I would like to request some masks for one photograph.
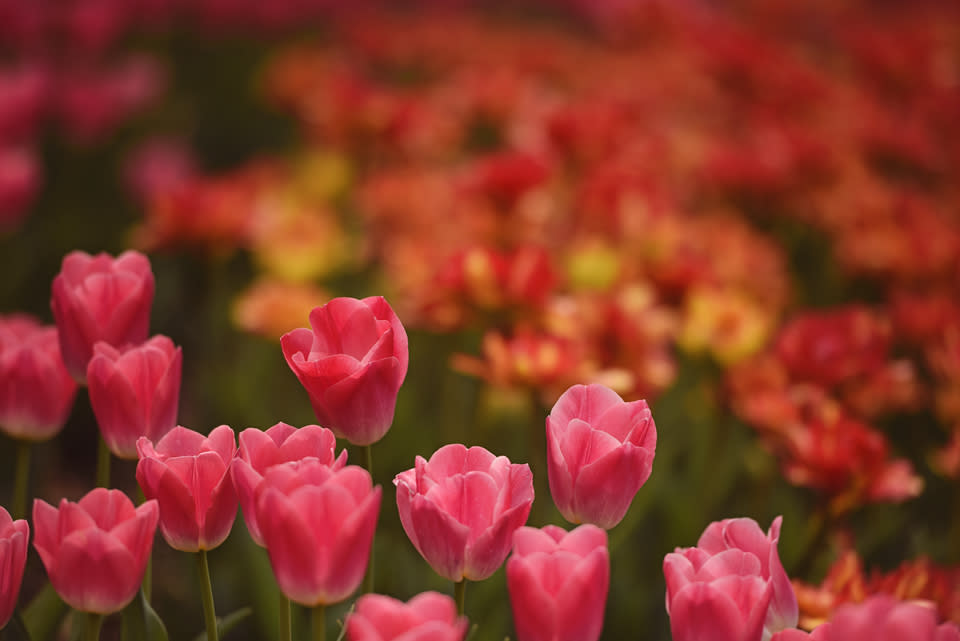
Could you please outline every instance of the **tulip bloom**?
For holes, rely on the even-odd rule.
[[[339,457],[335,455],[335,437],[331,431],[316,425],[309,425],[298,429],[281,421],[265,431],[254,428],[247,429],[240,433],[238,456],[232,460],[231,473],[234,485],[248,530],[254,542],[261,546],[265,546],[256,516],[255,501],[256,491],[267,470],[275,465],[312,458],[336,471],[346,466],[347,452],[343,449]]]
[[[181,376],[182,352],[167,336],[157,335],[141,345],[123,352],[101,341],[94,346],[94,354],[87,368],[87,381],[91,403],[104,440],[113,454],[123,459],[136,459],[138,455],[136,444],[141,436],[153,441],[158,440],[176,426]]]
[[[24,315],[14,315],[0,319],[0,428],[10,436],[21,440],[40,441],[50,439],[62,429],[72,407],[77,386],[62,363],[56,327],[43,327],[34,318]]]
[[[0,507],[0,629],[1,631],[10,619],[15,608],[21,585],[26,561],[29,535],[29,527],[27,521],[22,519],[14,521],[3,507]]]
[[[797,629],[786,629],[776,633],[772,636],[771,641],[830,641],[829,630],[831,625],[827,623],[818,626],[810,633]]]
[[[955,623],[948,622],[938,626],[936,612],[934,608],[919,602],[903,602],[886,595],[878,595],[858,604],[846,604],[837,609],[830,620],[828,633],[824,636],[818,637],[816,641],[885,641],[890,638],[899,641],[960,641],[960,630]]]
[[[394,480],[400,517],[404,530],[417,550],[438,574],[455,582],[467,579],[478,581],[489,577],[502,564],[510,549],[513,532],[527,521],[534,497],[532,474],[527,464],[513,464],[504,456],[497,457],[482,447],[467,448],[460,444],[451,444],[438,449],[428,461],[418,456],[414,468],[397,475]]]
[[[357,600],[355,609],[349,616],[346,623],[346,641],[462,641],[467,631],[468,622],[465,617],[458,617],[454,600],[448,596],[433,592],[423,592],[406,603],[390,597],[378,594],[366,594]]]
[[[93,256],[81,251],[73,251],[63,259],[61,271],[53,280],[51,306],[58,329],[61,351],[68,371],[79,382],[85,382],[87,366],[92,356],[95,343],[103,341],[117,348],[143,343],[147,338],[155,284],[149,261],[144,255],[134,251],[126,251],[115,259],[104,253]]]
[[[187,552],[215,549],[228,537],[236,516],[238,501],[229,472],[236,448],[233,430],[229,426],[223,425],[214,429],[207,437],[179,425],[166,434],[155,446],[144,436],[136,442],[140,458],[136,472],[137,481],[148,499],[158,499],[160,513],[160,529],[167,543],[175,549]]]
[[[585,524],[569,532],[552,525],[540,529],[521,527],[514,534],[513,554],[507,563],[507,580],[518,641],[597,641],[601,634],[609,582],[609,558],[606,532],[597,526]]]
[[[319,423],[355,445],[369,445],[381,439],[392,424],[397,395],[408,369],[408,340],[402,324],[383,297],[370,297],[365,299],[337,298],[321,307],[314,308],[309,316],[312,329],[296,329],[281,337],[281,347],[288,364],[307,391]]]
[[[150,500],[136,508],[121,491],[96,488],[76,503],[62,499],[58,509],[39,499],[34,501],[33,522],[35,533],[34,544],[54,588],[64,601],[77,610],[101,614],[109,614],[121,610],[134,598],[141,584],[151,550],[158,519],[157,501]]]
[[[311,458],[300,462],[274,466],[268,469],[256,493],[256,509],[257,519],[276,579],[282,592],[291,600],[309,607],[338,603],[351,595],[361,583],[367,567],[381,500],[381,487],[373,487],[369,473],[361,467],[349,465],[337,470]]]
[[[618,524],[626,513],[634,496],[651,474],[657,438],[656,428],[646,401],[624,402],[617,393],[600,384],[572,386],[558,399],[546,421],[549,485],[554,501],[562,515],[573,523],[587,522],[608,529]]]

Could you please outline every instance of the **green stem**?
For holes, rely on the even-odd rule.
[[[142,583],[142,591],[147,602],[151,602],[152,590],[152,547],[151,549],[151,553],[147,560],[144,576]],[[138,505],[144,504],[147,500],[143,491],[138,484],[137,491]]]
[[[363,581],[362,590],[365,594],[374,592],[374,582],[375,560],[374,550],[375,546],[375,538],[376,534],[374,534],[374,540],[371,545],[367,570]],[[363,452],[364,464],[372,479],[373,475],[372,445],[366,445],[361,448]]]
[[[206,627],[207,641],[218,641],[217,621],[215,612],[213,595],[206,550],[201,549],[198,553],[198,571],[201,587],[201,594]]]
[[[279,617],[279,641],[292,641],[291,620],[291,606],[289,598],[281,592],[280,596]]]
[[[111,453],[102,435],[99,439],[99,443],[97,457],[97,487],[109,488],[110,482]]]
[[[101,629],[104,617],[100,614],[87,612],[89,613],[84,613],[84,626],[83,641],[99,641]]]
[[[326,641],[326,629],[325,604],[319,604],[312,609],[312,623],[313,641]]]
[[[460,581],[454,583],[454,596],[457,608],[457,612],[459,616],[463,616],[465,613],[465,594],[467,581],[465,578]]]
[[[27,517],[27,504],[29,492],[29,479],[31,452],[32,445],[30,441],[18,441],[16,460],[15,481],[13,503],[13,519],[22,519]]]

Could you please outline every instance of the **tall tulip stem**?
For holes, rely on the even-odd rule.
[[[374,591],[374,575],[375,565],[374,561],[375,535],[374,536],[374,541],[371,545],[367,570],[363,580],[362,590],[365,595]],[[373,470],[372,443],[361,447],[363,453],[364,465],[373,480]]]
[[[465,578],[460,581],[454,583],[454,596],[458,615],[462,617],[465,613],[465,596],[467,580]]]
[[[280,641],[292,641],[291,620],[291,604],[289,598],[281,592],[280,596],[279,611],[279,632],[278,637]]]
[[[110,484],[111,466],[111,453],[104,439],[100,435],[97,456],[97,476],[96,487],[109,488]]]
[[[217,621],[215,611],[213,595],[206,550],[201,549],[198,553],[198,571],[201,588],[202,601],[208,641],[218,641]]]
[[[14,494],[12,508],[14,519],[21,519],[26,518],[26,514],[29,490],[29,479],[31,452],[32,444],[28,441],[18,441],[16,460]]]
[[[312,641],[326,641],[326,621],[325,604],[320,604],[312,608]]]
[[[104,617],[102,614],[89,612],[84,613],[83,636],[83,641],[99,641],[101,629]]]

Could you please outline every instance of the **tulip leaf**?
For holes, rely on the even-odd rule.
[[[52,585],[48,583],[34,598],[23,611],[22,621],[32,641],[48,641],[53,638],[67,607],[57,594]]]
[[[0,640],[5,641],[32,641],[30,634],[24,622],[19,609],[10,620],[5,628],[0,631]]]
[[[121,640],[126,641],[168,641],[168,634],[162,621],[150,604],[142,590],[122,612],[122,625]]]
[[[222,617],[217,617],[218,638],[222,638],[244,620],[252,615],[253,611],[252,607],[245,607]],[[206,632],[202,632],[195,637],[193,641],[205,641],[207,637]]]

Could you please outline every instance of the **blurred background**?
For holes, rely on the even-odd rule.
[[[410,368],[391,431],[374,449],[375,481],[385,487],[376,546],[376,590],[403,599],[427,589],[452,591],[420,558],[398,524],[392,478],[448,442],[480,445],[534,469],[537,495],[529,525],[566,524],[552,505],[546,480],[543,421],[557,397],[572,383],[603,382],[628,399],[647,398],[660,433],[653,474],[610,537],[612,574],[603,639],[669,639],[661,566],[664,554],[695,541],[712,520],[749,515],[765,529],[777,514],[785,517],[779,552],[801,598],[801,624],[810,628],[841,603],[879,592],[933,601],[942,619],[960,622],[960,13],[954,2],[613,0],[339,2],[335,0],[1,0],[0,10],[0,313],[29,312],[50,323],[50,285],[66,252],[142,250],[151,258],[157,282],[151,332],[169,335],[184,351],[180,423],[197,431],[316,422],[305,393],[283,360],[278,336],[306,324],[309,310],[334,296],[386,295],[410,334]],[[210,554],[218,613],[252,606],[256,613],[227,639],[273,639],[277,594],[265,552],[252,543],[239,516],[228,542]],[[35,449],[34,496],[76,500],[93,486],[97,426],[83,392],[62,434]],[[175,639],[191,639],[203,627],[192,561],[156,540],[153,603]],[[467,615],[479,625],[471,639],[500,641],[513,633],[503,571],[467,589]],[[20,602],[26,605],[47,580],[32,552]],[[114,463],[114,482],[134,496],[133,464]],[[2,436],[0,470],[12,470],[13,441]],[[0,497],[8,497],[13,474],[2,474]],[[118,622],[110,620],[102,638],[118,638]]]

